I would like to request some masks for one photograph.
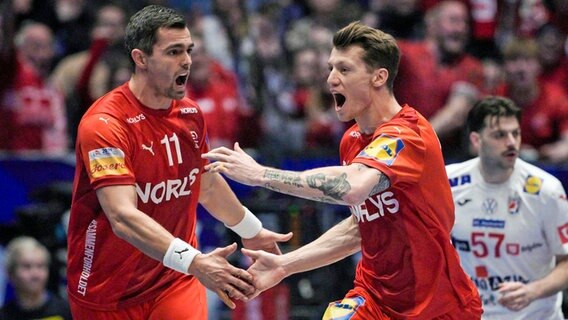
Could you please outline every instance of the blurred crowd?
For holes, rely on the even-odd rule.
[[[497,94],[507,96],[523,108],[522,138],[524,143],[522,157],[530,161],[565,162],[568,158],[568,67],[567,62],[568,2],[560,0],[462,0],[450,1],[428,0],[215,0],[211,1],[151,0],[121,1],[117,0],[0,0],[0,65],[4,66],[0,78],[0,150],[17,153],[28,152],[59,154],[73,151],[77,123],[91,103],[111,89],[128,80],[131,66],[122,44],[125,26],[132,12],[153,3],[174,7],[186,14],[196,46],[187,90],[189,96],[198,102],[206,116],[211,146],[231,146],[237,140],[245,147],[256,149],[267,163],[275,163],[290,155],[334,155],[340,138],[347,125],[336,120],[333,98],[327,88],[327,63],[333,32],[356,19],[385,31],[397,37],[402,53],[400,69],[395,82],[395,94],[401,104],[409,103],[429,119],[438,133],[447,162],[472,157],[464,135],[464,118],[472,104],[482,96]]]

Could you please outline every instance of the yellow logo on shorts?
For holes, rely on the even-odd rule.
[[[389,166],[393,163],[400,152],[404,148],[404,144],[402,140],[398,138],[394,138],[384,134],[382,134],[369,144],[358,156],[370,158],[374,158],[384,163]]]
[[[365,299],[359,295],[354,297],[346,298],[340,302],[338,301],[330,303],[323,316],[321,320],[346,320],[350,319],[355,313],[357,309],[365,303]]]
[[[538,195],[542,187],[542,183],[543,181],[541,178],[534,176],[529,175],[527,178],[523,189],[526,193]]]
[[[125,156],[123,151],[117,148],[106,147],[89,151],[89,162],[90,172],[93,178],[97,178],[108,175],[118,175],[127,174],[128,170],[125,163]]]

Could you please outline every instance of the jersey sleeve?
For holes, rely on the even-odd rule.
[[[91,184],[95,189],[109,185],[133,185],[135,180],[129,155],[130,151],[128,135],[117,119],[105,114],[93,114],[83,119],[78,130],[78,134],[80,143],[77,146],[81,155],[81,160],[86,169]]]
[[[559,255],[564,255],[568,254],[568,203],[564,189],[559,181],[555,180],[553,185],[543,198],[543,207],[540,209],[543,215],[545,235],[554,254]]]
[[[392,184],[401,183],[414,183],[418,181],[424,168],[424,164],[425,144],[421,137],[413,130],[400,126],[390,125],[381,128],[380,133],[377,134],[372,142],[367,145],[356,157],[353,162],[361,163],[379,170],[389,178]]]

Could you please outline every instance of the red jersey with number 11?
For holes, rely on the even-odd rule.
[[[208,150],[204,118],[198,106],[190,99],[174,100],[167,110],[155,110],[142,105],[129,89],[128,84],[124,84],[96,101],[83,117],[79,126],[76,148],[77,163],[68,239],[68,292],[75,301],[89,308],[109,310],[133,305],[155,297],[174,280],[185,275],[166,268],[158,261],[154,260],[114,234],[96,196],[96,189],[113,185],[131,185],[136,188],[138,209],[152,218],[174,235],[197,247],[195,232],[196,210],[199,194],[200,179],[205,161],[199,156]]]

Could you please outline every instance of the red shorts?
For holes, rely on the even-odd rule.
[[[207,308],[205,288],[194,276],[191,280],[186,277],[182,277],[161,293],[155,298],[137,305],[112,311],[103,311],[86,308],[76,303],[71,296],[69,300],[73,318],[80,320],[84,319],[95,320],[124,320],[129,319],[136,320],[140,319],[157,320],[207,320]]]
[[[389,320],[393,319],[384,313],[377,304],[373,301],[368,293],[364,290],[360,288],[356,288],[349,291],[346,295],[343,300],[330,303],[321,320]],[[461,306],[443,315],[437,317],[431,320],[480,320],[482,312],[482,307],[479,300],[473,300],[468,306],[462,307]]]

